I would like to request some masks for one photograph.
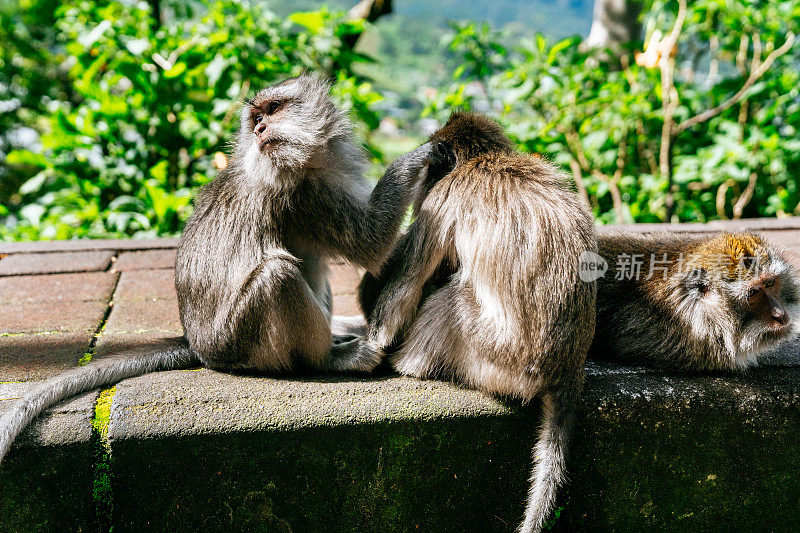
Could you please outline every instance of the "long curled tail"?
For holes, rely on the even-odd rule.
[[[524,521],[519,528],[519,533],[537,533],[541,531],[554,506],[557,489],[565,479],[565,461],[568,442],[575,416],[575,404],[571,401],[565,406],[551,393],[542,396],[542,423],[538,439],[533,453],[535,462],[531,478]]]
[[[90,390],[114,384],[124,379],[156,371],[178,369],[197,365],[202,362],[184,341],[179,345],[149,353],[137,354],[131,357],[120,356],[96,361],[68,371],[42,382],[16,402],[14,406],[0,417],[0,463],[3,460],[15,438],[43,411],[65,399]]]

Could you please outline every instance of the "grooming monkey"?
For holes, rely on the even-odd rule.
[[[790,265],[777,249],[759,236],[751,234],[724,234],[712,237],[692,237],[660,234],[651,236],[617,235],[599,236],[599,252],[609,264],[609,271],[598,280],[596,337],[591,351],[592,357],[602,357],[666,368],[699,371],[736,371],[757,364],[758,356],[797,333],[800,316],[800,285]]]
[[[149,372],[199,365],[226,371],[276,372],[304,368],[332,371],[370,371],[380,359],[364,356],[347,347],[358,340],[333,344],[330,326],[332,297],[327,278],[327,259],[338,256],[371,270],[376,270],[393,243],[430,150],[428,143],[395,161],[371,193],[363,177],[364,156],[353,140],[351,123],[330,99],[328,85],[313,77],[303,76],[263,89],[243,107],[240,128],[228,166],[202,190],[178,246],[175,278],[181,321],[185,331],[183,343],[164,350],[99,360],[43,382],[0,417],[0,461],[15,438],[41,411],[70,396]]]
[[[420,378],[447,378],[486,392],[527,401],[540,395],[543,405],[543,423],[534,453],[535,463],[522,532],[539,531],[553,506],[556,491],[564,476],[566,446],[577,400],[582,390],[584,361],[594,333],[595,313],[595,285],[579,280],[579,257],[586,251],[596,251],[596,236],[591,215],[560,171],[540,158],[517,153],[499,125],[483,115],[457,113],[429,139],[434,153],[421,188],[416,219],[377,275],[367,274],[360,285],[360,300],[369,324],[367,339],[359,347],[363,358],[392,352],[390,362],[399,373]]]

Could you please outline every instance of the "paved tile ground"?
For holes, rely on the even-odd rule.
[[[181,334],[173,276],[176,239],[156,239],[152,240],[110,240],[19,243],[0,243],[0,381],[26,381],[43,378],[77,363],[88,352],[109,353],[109,346],[135,346]],[[613,231],[675,231],[697,233],[724,231],[758,231],[784,248],[794,264],[800,269],[800,218],[777,220],[767,219],[715,222],[708,224],[635,225],[602,227],[601,233]],[[334,297],[334,314],[359,315],[356,293],[362,269],[338,262],[331,265],[330,280]]]
[[[113,256],[112,252],[108,251],[92,252],[47,253],[31,254],[7,254],[0,262],[0,276],[76,272],[104,271],[108,268]]]
[[[119,271],[138,270],[145,270],[173,268],[175,261],[175,249],[168,249],[164,250],[137,251],[129,252],[122,252],[115,263],[114,269]]]

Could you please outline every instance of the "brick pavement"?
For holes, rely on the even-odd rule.
[[[151,240],[113,240],[0,243],[0,354],[0,381],[17,381],[43,378],[79,362],[89,352],[112,343],[101,339],[106,336],[116,336],[136,345],[135,337],[154,338],[181,334],[173,276],[176,239],[155,239]],[[600,232],[619,231],[674,231],[700,233],[720,231],[758,231],[785,248],[793,263],[800,269],[800,218],[733,221],[719,221],[708,224],[689,224],[610,226],[600,228]],[[330,279],[334,297],[334,313],[346,315],[359,314],[355,292],[362,269],[338,262],[331,265]]]

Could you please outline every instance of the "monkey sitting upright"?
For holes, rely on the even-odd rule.
[[[380,360],[376,357],[361,357],[344,342],[331,347],[331,291],[327,278],[327,260],[339,256],[375,271],[392,245],[430,150],[428,143],[395,161],[370,193],[362,174],[365,163],[362,151],[353,141],[351,124],[330,98],[328,84],[304,75],[267,88],[248,101],[241,114],[241,125],[228,166],[202,190],[177,248],[175,279],[184,339],[172,348],[98,360],[41,383],[0,417],[0,461],[17,435],[44,409],[73,395],[148,372],[200,365],[219,370],[273,372],[302,368],[336,371],[370,371]]]
[[[591,351],[592,357],[607,358],[665,368],[698,371],[727,371],[740,370],[756,364],[759,355],[797,333],[800,316],[800,285],[790,265],[775,247],[754,234],[724,234],[712,237],[692,237],[669,235],[638,236],[617,234],[599,237],[599,253],[609,263],[609,270],[598,280],[596,336]]]
[[[584,252],[596,250],[596,236],[591,214],[556,167],[537,157],[517,153],[499,125],[483,115],[457,113],[429,139],[434,151],[417,204],[416,218],[378,275],[366,274],[360,286],[360,300],[369,324],[367,338],[360,347],[361,353],[382,355],[396,348],[389,361],[400,374],[424,378],[448,378],[486,392],[529,401],[538,395],[543,401],[543,423],[534,454],[536,459],[522,531],[539,531],[552,508],[557,487],[563,479],[566,447],[576,403],[582,390],[584,361],[595,330],[595,285],[579,280],[579,258]]]

